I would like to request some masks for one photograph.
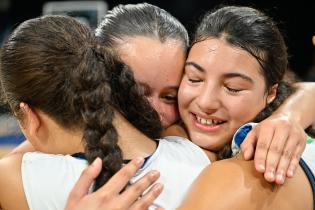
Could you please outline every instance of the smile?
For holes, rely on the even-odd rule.
[[[203,125],[210,125],[208,126],[218,125],[224,123],[224,121],[222,120],[210,119],[206,119],[196,115],[195,114],[197,122]]]

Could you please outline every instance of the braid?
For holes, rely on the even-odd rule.
[[[96,190],[109,180],[122,166],[122,152],[118,145],[118,135],[116,130],[112,123],[114,118],[115,112],[119,112],[133,125],[150,138],[159,138],[161,134],[162,128],[157,112],[152,108],[142,92],[134,80],[132,71],[124,64],[114,59],[114,56],[106,49],[104,49],[98,45],[92,43],[92,46],[87,46],[82,55],[81,62],[79,66],[79,70],[73,72],[73,83],[74,88],[73,92],[76,93],[73,103],[76,110],[81,113],[84,125],[84,131],[83,138],[86,144],[85,149],[87,159],[90,164],[96,157],[100,157],[103,161],[103,167],[101,172],[95,181],[94,190]]]
[[[110,55],[104,56],[98,52],[98,47],[90,46],[86,46],[86,48],[82,54],[81,62],[78,69],[73,72],[72,84],[73,84],[75,96],[73,100],[73,104],[76,110],[81,113],[84,125],[83,126],[84,129],[83,138],[85,142],[85,151],[88,162],[91,163],[97,157],[101,157],[103,164],[101,172],[95,181],[94,190],[96,190],[105,183],[114,174],[122,167],[122,154],[121,150],[117,144],[118,140],[117,132],[112,123],[114,116],[114,106],[112,105],[111,96],[112,91],[110,85],[115,69],[122,69],[122,64],[117,64],[110,60]]]

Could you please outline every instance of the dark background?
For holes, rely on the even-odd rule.
[[[219,4],[239,5],[252,6],[262,10],[277,21],[281,30],[285,36],[285,39],[288,46],[290,58],[290,68],[297,73],[300,78],[304,80],[315,80],[311,79],[308,73],[312,66],[315,65],[315,47],[312,43],[312,37],[315,36],[315,0],[301,1],[292,0],[284,1],[266,1],[268,0],[244,1],[194,0],[172,0],[166,1],[148,0],[147,2],[158,6],[168,11],[180,20],[187,28],[191,34],[201,15],[215,6]],[[42,14],[42,7],[45,0],[0,0],[0,44],[14,27],[18,24],[27,19],[36,17]],[[136,3],[140,3],[144,1],[130,1],[108,0],[107,3],[110,9],[117,4]]]

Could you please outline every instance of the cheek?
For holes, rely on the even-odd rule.
[[[177,104],[165,104],[163,108],[162,107],[162,112],[158,114],[162,117],[161,118],[163,127],[167,127],[173,124],[179,119],[179,115],[178,111]]]
[[[189,86],[183,83],[180,86],[178,94],[178,104],[180,113],[186,108],[187,108],[196,96],[196,93],[199,93],[193,87],[189,87]]]
[[[254,119],[259,112],[264,108],[265,104],[263,95],[258,95],[250,94],[250,95],[238,98],[239,99],[234,99],[228,100],[230,101],[225,104],[228,104],[228,108],[230,117],[234,122],[234,123],[238,123],[237,127],[241,126],[241,125],[250,121]]]
[[[164,102],[157,98],[149,98],[149,100],[154,109],[158,112],[163,127],[167,127],[174,123],[178,120],[179,116],[177,103],[173,104],[168,104]]]

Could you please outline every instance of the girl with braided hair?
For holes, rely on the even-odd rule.
[[[20,123],[22,131],[38,152],[12,155],[0,161],[0,205],[2,209],[30,209],[34,210],[51,209],[64,209],[69,192],[85,167],[97,158],[102,159],[102,169],[93,186],[93,190],[97,190],[113,176],[123,165],[124,161],[138,157],[148,157],[136,175],[130,182],[134,183],[146,173],[152,169],[167,173],[160,177],[162,182],[168,186],[153,206],[178,206],[193,181],[209,161],[204,152],[190,141],[177,137],[161,138],[162,127],[157,112],[152,108],[144,95],[143,90],[136,85],[129,67],[116,59],[109,51],[101,47],[88,27],[72,18],[60,16],[44,16],[26,21],[15,30],[4,44],[1,55],[1,67],[0,78],[2,90],[2,98],[8,105]],[[146,178],[149,183],[157,179],[158,173],[154,172]],[[135,203],[143,190],[135,189]],[[116,202],[116,208],[124,202]],[[159,192],[162,187],[156,187],[155,191]]]

